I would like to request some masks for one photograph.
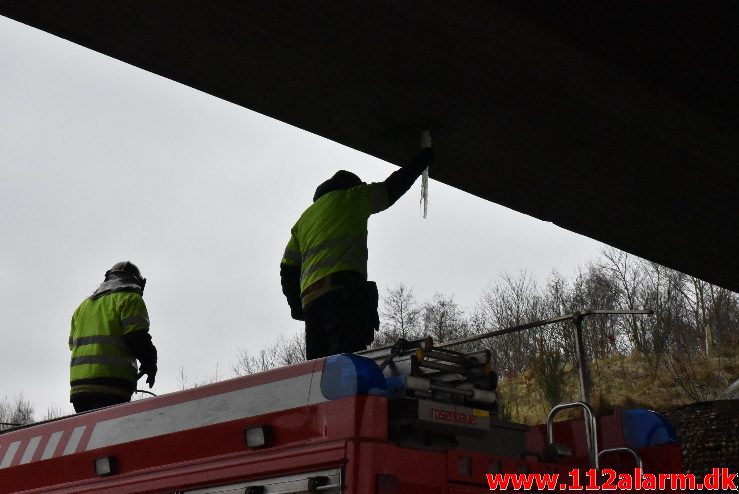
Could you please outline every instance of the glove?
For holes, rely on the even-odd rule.
[[[292,319],[297,320],[304,321],[304,316],[302,308],[302,305],[298,304],[294,304],[290,306]]]
[[[156,365],[144,367],[143,364],[140,372],[147,375],[146,383],[149,385],[149,389],[151,389],[155,382],[155,377],[158,369]]]
[[[424,148],[416,155],[411,159],[411,166],[421,166],[424,168],[429,165],[433,163],[434,159],[434,153],[433,148]]]
[[[286,298],[291,311],[291,317],[296,320],[304,320],[304,315],[302,309],[302,303],[300,295],[300,267],[290,265],[280,264],[280,272],[282,291]]]

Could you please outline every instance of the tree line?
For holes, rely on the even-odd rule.
[[[402,282],[385,290],[380,309],[381,327],[372,347],[391,345],[400,338],[414,339],[432,336],[437,343],[476,335],[529,322],[590,309],[654,310],[653,316],[619,316],[595,315],[587,318],[583,326],[586,351],[590,360],[602,360],[617,356],[637,356],[645,362],[651,377],[668,375],[679,387],[685,398],[696,401],[715,398],[715,391],[706,388],[695,377],[707,358],[734,352],[739,344],[739,294],[613,248],[605,248],[596,259],[579,268],[570,277],[554,271],[541,283],[525,271],[501,275],[484,288],[478,300],[470,307],[461,306],[451,294],[436,293],[429,301],[418,301],[412,288]],[[552,405],[562,400],[565,376],[576,356],[573,326],[569,321],[467,344],[463,350],[486,349],[490,351],[494,368],[504,379],[530,370],[542,391],[544,399]],[[242,349],[233,370],[238,376],[298,362],[304,359],[304,342],[301,334],[281,339],[254,355]],[[727,385],[734,376],[725,376]]]
[[[418,304],[411,290],[402,283],[388,291],[383,301],[382,319],[383,328],[376,341],[377,345],[389,344],[401,337],[414,338],[430,335],[438,341],[445,341],[588,309],[653,309],[655,316],[593,316],[586,321],[585,339],[591,358],[603,359],[614,355],[637,353],[650,359],[656,367],[669,358],[715,353],[722,348],[731,348],[739,342],[739,294],[614,249],[603,250],[600,258],[579,269],[571,279],[555,271],[540,285],[525,271],[514,276],[505,274],[485,288],[476,306],[466,310],[455,302],[453,296],[435,295],[431,301]],[[573,334],[569,323],[559,323],[543,329],[502,336],[486,343],[498,368],[503,374],[516,373],[526,369],[542,350],[560,351],[569,358],[574,357]]]
[[[715,398],[715,390],[706,388],[696,377],[709,358],[736,353],[739,343],[739,294],[671,269],[608,247],[594,260],[579,268],[570,277],[554,271],[541,282],[525,271],[500,275],[482,290],[480,297],[472,306],[461,306],[451,294],[436,293],[429,301],[418,301],[412,288],[401,282],[385,289],[380,306],[381,327],[372,347],[391,345],[401,338],[414,339],[432,336],[436,343],[477,335],[529,322],[590,309],[653,309],[654,316],[589,316],[584,323],[584,338],[588,358],[597,361],[617,356],[636,356],[646,362],[650,377],[669,376],[687,399],[698,401]],[[462,350],[488,349],[494,368],[504,380],[527,371],[532,374],[546,402],[553,406],[564,398],[564,382],[575,360],[575,345],[572,323],[563,322],[468,344]],[[230,375],[246,375],[305,360],[304,335],[297,334],[290,337],[279,337],[273,344],[254,353],[240,348]],[[33,420],[33,407],[21,395],[12,400],[7,397],[0,399],[0,423],[27,423]],[[228,377],[216,375],[194,382],[189,381],[181,368],[181,387],[186,388]],[[62,410],[48,410],[45,419],[60,415]],[[716,376],[728,385],[736,376]]]

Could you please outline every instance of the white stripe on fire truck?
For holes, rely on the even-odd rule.
[[[0,464],[0,469],[6,468],[11,464],[20,445],[22,441],[16,441],[11,443],[6,451],[6,453],[3,458],[2,462]]]
[[[22,457],[19,464],[24,464],[29,463],[35,452],[43,436],[36,436],[30,440]]]
[[[86,428],[86,424],[75,428],[72,433],[70,437],[64,450],[63,455],[68,455],[76,452],[80,440]]]
[[[234,391],[175,404],[97,423],[94,428],[87,444],[86,450],[94,449],[226,422],[299,407],[309,404],[327,401],[321,393],[312,392],[311,388],[320,386],[321,372],[316,372]]]
[[[63,431],[57,431],[52,434],[41,456],[40,460],[46,460],[53,456],[64,433]],[[26,464],[31,462],[36,451],[44,436],[36,436],[29,441],[21,458],[18,464]],[[77,449],[81,438],[86,426],[80,426],[75,429],[71,435],[64,451],[64,455],[73,454]],[[6,451],[0,464],[0,469],[8,468],[12,463],[17,453],[21,446],[22,441],[16,441],[11,443]]]
[[[56,450],[58,444],[63,434],[63,431],[57,431],[52,434],[45,448],[40,460],[45,460],[51,458]]]

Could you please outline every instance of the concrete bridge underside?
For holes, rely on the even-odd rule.
[[[240,0],[159,2],[120,0],[0,0],[0,14],[401,166],[416,148],[419,129],[431,127],[438,158],[431,177],[460,189],[739,292],[736,190],[739,180],[738,3],[653,0],[532,2],[527,0],[460,2],[446,0],[349,2],[323,1],[260,2]]]

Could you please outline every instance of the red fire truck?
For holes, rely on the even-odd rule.
[[[586,403],[566,404],[554,409],[547,424],[535,428],[496,420],[496,380],[487,351],[464,353],[434,347],[430,338],[358,355],[342,354],[217,383],[7,431],[0,433],[0,493],[306,493],[441,493],[458,494],[490,492],[486,473],[559,473],[564,477],[575,467],[608,466],[629,472],[640,462],[646,471],[679,472],[681,452],[665,433],[670,427],[658,415],[645,411],[595,418]],[[554,414],[565,407],[583,407],[585,419],[553,422]]]

